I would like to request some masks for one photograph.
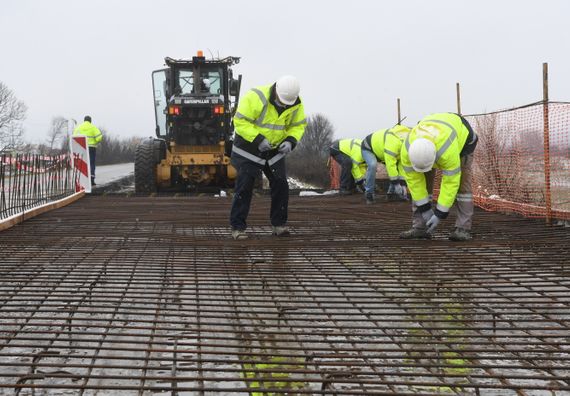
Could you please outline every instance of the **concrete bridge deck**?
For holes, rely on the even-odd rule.
[[[231,241],[228,221],[230,198],[196,197],[134,197],[109,195],[87,197],[69,206],[41,215],[0,234],[0,395],[120,395],[377,394],[569,395],[570,391],[570,236],[568,228],[548,227],[542,221],[475,211],[475,241],[454,244],[444,237],[454,218],[447,220],[433,241],[402,241],[397,234],[409,226],[409,204],[385,202],[366,207],[359,197],[290,197],[291,238],[272,238],[268,219],[269,197],[255,197],[250,218],[250,240]]]

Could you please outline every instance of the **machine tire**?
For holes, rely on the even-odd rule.
[[[155,146],[153,139],[149,139],[138,146],[135,152],[135,194],[151,194],[157,192],[156,173],[156,158],[154,146]]]

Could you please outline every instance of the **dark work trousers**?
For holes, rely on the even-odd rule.
[[[230,223],[233,230],[245,230],[247,226],[246,222],[249,212],[252,198],[255,179],[260,176],[260,172],[263,171],[269,182],[271,193],[270,221],[272,226],[282,226],[286,224],[288,215],[288,207],[289,189],[286,172],[285,157],[271,166],[266,163],[264,167],[238,155],[232,153],[231,162],[236,169],[238,174],[235,184],[235,189],[230,216]]]
[[[96,165],[95,167],[96,159],[96,147],[93,147],[89,146],[90,167],[91,178],[94,179],[95,177],[95,171]]]
[[[343,153],[335,148],[330,148],[330,154],[337,163],[341,166],[340,183],[340,189],[345,190],[352,191],[355,187],[355,183],[354,179],[352,175],[352,166],[353,162],[351,158],[347,155]]]

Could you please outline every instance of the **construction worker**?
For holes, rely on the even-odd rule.
[[[272,234],[278,236],[286,236],[290,234],[287,226],[289,187],[286,173],[285,158],[295,147],[302,137],[307,123],[303,104],[299,96],[300,84],[294,76],[282,76],[276,83],[251,89],[240,101],[234,120],[236,134],[231,156],[231,163],[238,171],[230,216],[233,238],[237,240],[246,239],[247,218],[250,208],[255,180],[263,170],[269,181],[271,192],[271,200],[270,219],[272,227]]]
[[[84,118],[84,122],[75,128],[73,134],[74,136],[79,135],[85,136],[87,138],[87,142],[89,149],[90,172],[91,176],[91,183],[93,186],[96,185],[95,180],[96,156],[96,149],[98,144],[102,141],[103,137],[102,133],[96,126],[92,124],[92,118],[87,114]]]
[[[362,144],[362,139],[341,139],[333,142],[329,151],[332,158],[341,166],[340,183],[339,195],[350,195],[356,187],[363,190],[365,182],[365,177],[367,165],[362,156],[361,144]]]
[[[362,143],[362,156],[367,165],[366,178],[366,186],[365,193],[366,203],[370,204],[374,202],[375,184],[377,165],[378,161],[384,163],[389,177],[390,183],[387,193],[389,199],[400,198],[398,199],[407,200],[407,190],[405,184],[404,173],[400,161],[400,153],[402,145],[410,130],[407,126],[397,124],[393,127],[388,129],[382,129],[366,136]]]
[[[467,120],[455,113],[436,113],[423,118],[412,130],[405,141],[401,153],[401,159],[406,179],[412,198],[413,221],[411,229],[400,234],[402,239],[430,238],[440,222],[448,216],[451,207],[455,203],[457,214],[455,228],[449,236],[449,240],[464,241],[471,239],[471,232],[473,209],[473,201],[471,188],[473,155],[478,139]],[[432,195],[435,169],[441,169],[442,177],[436,209],[432,209]]]

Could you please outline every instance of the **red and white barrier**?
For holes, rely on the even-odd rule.
[[[91,193],[91,181],[89,151],[86,136],[72,136],[71,141],[71,148],[74,168],[77,169],[79,175],[78,182],[76,189],[77,192],[83,190],[87,193]]]

